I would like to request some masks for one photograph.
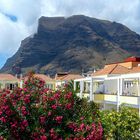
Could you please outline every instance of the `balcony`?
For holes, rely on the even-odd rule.
[[[108,102],[112,103],[110,102],[114,103],[117,103],[117,95],[105,94],[94,94],[94,101],[98,103]],[[120,104],[124,103],[132,105],[138,105],[138,96],[120,96]]]

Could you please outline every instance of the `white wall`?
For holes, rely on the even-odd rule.
[[[114,80],[105,80],[104,83],[105,89],[105,93],[112,94],[117,94],[117,80],[116,79]]]

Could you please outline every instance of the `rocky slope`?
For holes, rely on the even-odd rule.
[[[45,73],[53,74],[59,71],[81,72],[82,70],[86,71],[90,70],[94,68],[101,68],[105,64],[123,60],[125,58],[131,55],[140,55],[140,51],[138,51],[140,47],[140,36],[123,25],[115,22],[106,21],[93,18],[81,15],[75,15],[77,16],[72,16],[68,18],[60,17],[41,17],[39,20],[38,30],[36,34],[32,37],[28,37],[22,41],[19,50],[15,54],[15,55],[9,58],[1,70],[1,72],[14,72],[12,73],[21,72],[26,72],[32,69],[36,71],[47,72]]]

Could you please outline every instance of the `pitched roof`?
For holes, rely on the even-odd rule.
[[[126,67],[122,66],[118,64],[115,65],[114,63],[113,66],[111,65],[107,67],[105,67],[102,69],[92,74],[92,76],[109,75],[107,74],[123,74],[136,73],[140,73],[140,67],[138,66],[139,67],[134,67],[130,69]]]
[[[44,80],[45,81],[51,81],[53,79],[48,76],[43,74],[36,74],[33,76],[38,77]]]
[[[129,69],[126,67],[120,65],[116,65],[116,67],[111,71],[112,72],[108,74],[124,74],[132,72],[131,71],[131,69]]]
[[[140,66],[136,67],[133,67],[129,73],[140,73]]]
[[[78,74],[68,74],[63,76],[57,76],[59,77],[56,76],[55,80],[62,80],[66,81],[78,79],[83,77],[82,76]]]
[[[134,62],[140,62],[140,57],[130,57],[126,59],[125,58],[124,62],[115,63],[106,65],[105,66],[104,68],[94,73],[92,73],[92,76],[109,75],[107,74],[120,74],[135,73],[139,73],[140,71],[140,66],[138,66],[138,65],[139,64]],[[132,65],[130,69],[130,65],[128,68],[127,62],[132,62],[133,64],[137,64],[137,65],[134,65],[130,64]],[[125,65],[122,65],[123,64]]]
[[[94,76],[106,75],[111,74],[120,74],[133,73],[133,69],[130,69],[126,67],[122,66],[118,64],[112,64],[112,65],[105,67],[102,69],[92,74]]]
[[[116,64],[111,64],[113,65],[106,66],[102,69],[97,71],[91,75],[93,76],[106,75],[110,74],[113,69],[118,65]]]
[[[10,74],[0,74],[0,80],[3,81],[18,81],[18,79],[14,76]]]
[[[46,75],[42,74],[35,74],[32,76],[40,78],[45,81],[52,81],[53,79]],[[23,78],[26,82],[27,78],[28,80],[28,76],[27,76]]]

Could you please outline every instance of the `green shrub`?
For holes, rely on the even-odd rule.
[[[127,105],[122,105],[119,112],[114,111],[116,110],[110,111],[100,111],[100,116],[102,123],[102,124],[104,131],[104,137],[105,139],[118,140],[139,140],[140,138],[140,119],[138,113],[138,112],[130,107],[126,106]]]

